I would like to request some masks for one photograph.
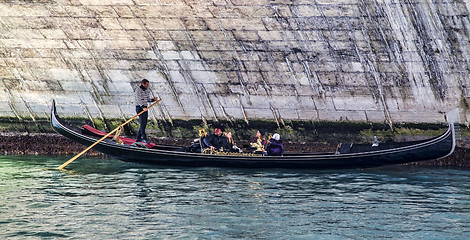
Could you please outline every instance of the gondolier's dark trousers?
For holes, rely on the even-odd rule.
[[[136,141],[148,140],[147,139],[145,132],[148,119],[148,110],[140,115],[139,116],[139,120],[140,126],[136,137]],[[136,113],[138,114],[144,110],[142,106],[136,106]]]

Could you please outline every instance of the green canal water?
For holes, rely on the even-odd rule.
[[[67,167],[70,171],[62,172],[54,169],[70,157],[26,156],[0,156],[0,239],[7,239],[470,239],[470,170],[401,166],[373,169],[329,170],[292,170],[197,168],[168,168],[126,163],[111,159],[80,158]]]

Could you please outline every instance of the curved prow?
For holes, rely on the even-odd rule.
[[[452,150],[445,156],[443,157],[446,157],[450,155],[454,152],[456,143],[456,139],[460,139],[460,121],[459,108],[455,108],[447,112],[445,116],[450,128],[452,132]]]
[[[446,118],[449,125],[452,129],[454,133],[454,137],[457,141],[458,140],[461,138],[460,133],[460,121],[459,108],[455,108],[446,113]]]
[[[454,108],[446,113],[446,118],[448,123],[451,124],[460,124],[459,108]]]

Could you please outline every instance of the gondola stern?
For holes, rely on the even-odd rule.
[[[55,99],[53,99],[52,102],[50,118],[50,122],[51,126],[54,130],[56,130],[55,123],[57,121],[56,104]]]
[[[61,122],[57,112],[56,103],[54,99],[52,102],[51,110],[50,121],[51,126],[55,132],[63,134],[62,133],[63,128],[63,124]]]
[[[57,127],[58,119],[56,105],[55,98],[52,102],[51,110],[50,121],[51,127],[56,131],[57,131]]]

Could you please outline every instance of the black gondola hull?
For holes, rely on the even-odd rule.
[[[215,155],[185,152],[165,148],[161,149],[149,149],[127,145],[121,145],[109,140],[104,140],[97,144],[93,149],[117,159],[130,162],[171,166],[206,167],[206,166],[219,167],[246,168],[293,168],[326,169],[355,168],[366,168],[436,159],[450,155],[454,151],[455,143],[455,136],[453,124],[449,124],[449,127],[446,132],[439,136],[425,141],[417,142],[397,148],[386,149],[365,152],[341,154],[310,154],[282,156],[254,156],[232,155]],[[51,112],[51,125],[55,131],[72,140],[85,146],[89,146],[97,141],[98,139],[73,130],[62,122],[57,114],[54,101]]]

